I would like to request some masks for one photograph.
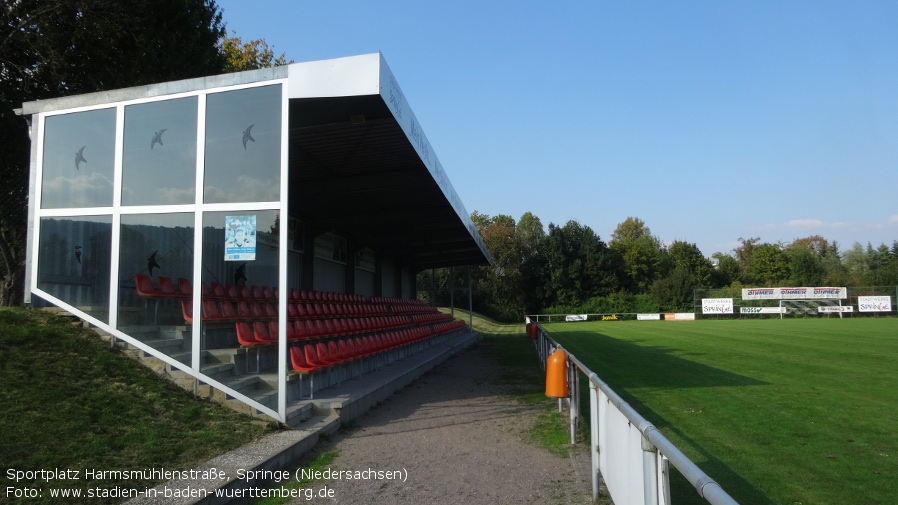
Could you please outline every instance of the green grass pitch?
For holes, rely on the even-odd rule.
[[[582,361],[742,504],[895,504],[898,485],[898,318],[805,319],[592,322],[554,323],[541,325],[564,347]],[[679,477],[672,480],[673,503],[705,503],[685,480]],[[587,383],[581,383],[584,398],[588,393]]]

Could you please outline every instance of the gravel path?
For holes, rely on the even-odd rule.
[[[591,504],[590,463],[582,448],[575,455],[558,456],[525,440],[527,432],[545,407],[545,403],[525,404],[507,395],[515,387],[508,382],[508,373],[496,364],[483,343],[478,343],[466,352],[445,362],[358,419],[351,426],[315,448],[310,457],[335,449],[338,455],[328,467],[332,473],[339,470],[354,472],[399,470],[405,480],[374,479],[362,480],[320,480],[308,486],[316,491],[315,498],[295,498],[290,504],[317,502],[348,504],[388,503],[393,504],[459,503],[468,505],[505,503],[528,504]],[[325,487],[332,492],[332,498],[319,497],[317,492]]]

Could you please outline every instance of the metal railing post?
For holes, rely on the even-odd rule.
[[[575,366],[569,361],[568,366],[569,384],[571,385],[570,392],[570,406],[569,410],[570,416],[570,442],[573,446],[576,442],[576,429],[579,416],[579,375]]]
[[[647,438],[644,433],[641,438],[642,442],[643,458],[644,499],[646,504],[658,505],[658,487],[657,464],[656,458],[657,456],[657,449]]]
[[[590,395],[590,445],[591,473],[593,500],[598,499],[599,487],[599,425],[598,390],[597,386],[593,381],[589,381]]]

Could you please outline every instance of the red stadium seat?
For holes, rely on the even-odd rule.
[[[193,318],[193,304],[192,300],[186,299],[181,299],[181,305],[182,315],[184,318],[185,324],[192,324]]]
[[[172,282],[171,278],[164,276],[158,276],[157,280],[159,287],[159,292],[160,296],[169,297],[180,297],[181,295],[176,291]]]
[[[229,300],[222,300],[220,304],[220,310],[221,318],[228,320],[235,320],[239,319],[238,313],[235,309],[234,304]]]
[[[277,342],[277,335],[276,333],[273,335],[269,333],[269,326],[266,322],[262,321],[253,321],[253,331],[255,335],[256,340],[264,343]]]
[[[254,315],[247,302],[243,300],[236,301],[236,307],[239,318],[244,319],[253,319]]]
[[[184,297],[192,297],[192,286],[189,280],[184,278],[177,278],[177,288],[179,293]]]
[[[237,336],[239,344],[243,346],[256,346],[262,343],[256,339],[252,330],[247,322],[236,322],[236,328]]]
[[[295,321],[293,321],[293,332],[297,339],[301,339],[306,338],[309,336],[308,332],[306,330],[306,325],[302,321],[302,319],[298,319]]]
[[[304,346],[306,361],[308,364],[317,368],[322,368],[330,365],[330,363],[322,359],[318,354],[317,349],[317,345],[309,344]]]
[[[216,298],[227,298],[227,293],[223,285],[220,282],[214,281],[210,285],[210,292],[209,296]]]
[[[222,320],[224,319],[218,308],[216,301],[213,299],[203,299],[202,302],[202,306],[203,312],[202,319],[205,321],[209,321]]]
[[[153,284],[152,280],[147,274],[137,274],[135,277],[135,286],[138,296],[142,297],[153,298],[161,296]]]
[[[308,373],[319,369],[320,367],[311,364],[306,360],[305,351],[305,346],[292,346],[290,350],[291,363],[294,370],[303,373]]]

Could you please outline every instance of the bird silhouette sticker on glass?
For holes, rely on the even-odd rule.
[[[87,146],[82,146],[75,155],[75,162],[76,170],[80,170],[80,163],[85,162],[83,163],[87,163],[87,161],[84,156],[83,152],[86,147]]]
[[[254,124],[251,124],[243,131],[243,135],[242,140],[244,148],[245,150],[246,148],[247,142],[250,141],[255,142],[255,140],[252,136],[251,133],[252,127],[253,129]]]
[[[155,250],[148,258],[147,266],[150,276],[152,277],[154,268],[162,268],[156,261],[156,256],[159,250]]]
[[[155,132],[153,138],[151,142],[151,150],[154,148],[155,144],[164,145],[162,141],[162,135],[167,129],[166,130],[165,128]]]

